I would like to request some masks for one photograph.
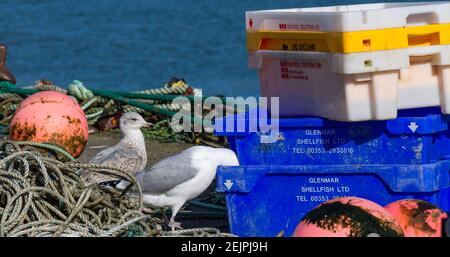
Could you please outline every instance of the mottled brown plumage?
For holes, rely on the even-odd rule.
[[[144,169],[147,161],[147,155],[144,138],[140,128],[152,125],[153,124],[147,122],[137,113],[132,112],[130,113],[125,113],[120,119],[120,128],[123,136],[119,143],[96,154],[90,162],[91,164],[99,164],[118,168],[130,174],[134,174]],[[84,171],[81,173],[81,177],[86,184],[99,183],[115,179],[105,175],[89,172],[91,171]]]

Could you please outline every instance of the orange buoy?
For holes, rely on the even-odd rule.
[[[69,96],[58,92],[50,91],[45,91],[34,94],[23,101],[15,113],[10,125],[10,139],[18,141],[27,141],[51,143],[58,145],[63,148],[73,156],[76,157],[80,156],[86,145],[88,138],[88,124],[85,114],[77,102]]]
[[[394,218],[381,206],[369,200],[353,197],[339,198],[326,202],[314,209],[305,216],[296,229],[293,236],[296,237],[402,237],[403,233],[402,229],[396,222]]]
[[[419,200],[407,199],[409,200],[401,200],[390,204],[385,207],[386,210],[392,214],[402,228],[405,234],[405,237],[441,237],[444,224],[444,220],[448,217],[446,213],[437,207],[427,202]]]

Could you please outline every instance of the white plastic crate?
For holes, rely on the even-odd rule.
[[[433,2],[387,3],[365,4],[355,5],[307,8],[286,9],[257,11],[250,11],[246,13],[246,17],[247,31],[252,30],[288,30],[311,31],[334,32],[348,32],[366,30],[374,30],[390,28],[398,28],[408,26],[417,26],[421,25],[450,23],[450,2]]]
[[[249,52],[248,56],[249,66],[251,69],[260,70],[264,58],[302,59],[324,61],[328,63],[332,72],[340,74],[355,74],[381,71],[396,70],[410,67],[410,57],[419,56],[432,56],[432,65],[450,65],[450,45],[440,45],[438,46],[420,47],[370,52],[354,53],[349,54],[318,52],[294,52],[282,51],[262,50],[254,52]]]
[[[342,121],[384,120],[396,118],[398,109],[404,109],[435,106],[441,106],[443,113],[450,114],[450,46],[432,46],[428,47],[419,47],[396,50],[349,54],[341,54],[306,52],[261,51],[250,54],[250,63],[253,68],[259,69],[260,77],[261,95],[268,97],[280,97],[280,115],[285,116],[312,115]]]

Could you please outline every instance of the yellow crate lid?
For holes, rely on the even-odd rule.
[[[319,52],[344,53],[349,53],[366,52],[398,49],[421,46],[442,45],[446,45],[450,44],[450,24],[435,24],[429,25],[398,28],[392,28],[376,30],[372,30],[348,32],[329,32],[307,31],[247,31],[247,47],[249,51],[266,50],[298,51]]]

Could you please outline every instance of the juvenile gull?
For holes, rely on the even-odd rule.
[[[233,151],[223,148],[215,148],[203,146],[195,146],[185,150],[182,152],[162,160],[152,167],[140,172],[136,174],[137,181],[142,189],[144,203],[157,207],[171,207],[172,213],[169,225],[174,232],[176,226],[180,229],[180,224],[175,222],[175,216],[186,201],[190,200],[198,196],[206,190],[213,180],[218,166],[239,166],[237,156]],[[116,183],[116,188],[123,189],[129,186],[129,182],[123,181]],[[112,183],[104,183],[110,185]]]
[[[115,167],[123,170],[130,174],[134,174],[144,169],[146,165],[147,159],[144,137],[140,129],[143,127],[148,127],[153,124],[146,122],[139,113],[131,112],[124,114],[120,119],[120,127],[122,134],[122,138],[119,143],[98,153],[98,154],[93,157],[89,163],[105,165]],[[111,177],[101,174],[95,174],[87,170],[81,172],[81,178],[87,184],[104,182],[112,179]]]

